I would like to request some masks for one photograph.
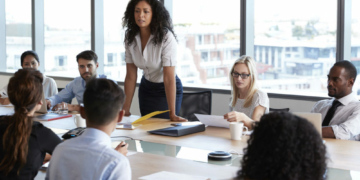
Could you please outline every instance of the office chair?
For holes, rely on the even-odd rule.
[[[206,114],[210,115],[211,113],[212,99],[212,91],[210,90],[208,91],[195,92],[183,93],[183,95],[182,104],[180,109],[179,116],[183,117],[189,121],[198,121],[198,120],[194,114],[194,113],[201,114]]]
[[[283,108],[279,109],[273,108],[269,108],[269,111],[272,112],[289,112],[290,108]]]
[[[56,88],[58,89],[58,93],[64,89],[65,88]],[[72,100],[73,99],[69,100],[69,101],[65,103],[70,104],[71,104]]]

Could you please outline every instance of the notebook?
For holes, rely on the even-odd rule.
[[[33,118],[34,120],[45,121],[49,121],[61,119],[66,118],[72,117],[72,115],[70,114],[60,114],[52,113],[48,113],[46,114],[35,116]]]
[[[199,124],[199,125],[181,126],[172,127],[161,129],[151,131],[147,131],[152,134],[153,134],[169,136],[177,137],[186,135],[199,132],[205,131],[205,125],[203,124]]]

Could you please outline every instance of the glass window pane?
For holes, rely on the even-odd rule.
[[[44,21],[45,51],[45,71],[47,75],[63,76],[72,77],[79,76],[79,74],[77,66],[76,55],[82,51],[91,49],[91,20],[90,7],[91,5],[90,0],[64,0],[60,1],[52,0],[46,0],[44,3]]]
[[[128,1],[120,0],[105,0],[104,3],[104,50],[105,54],[104,61],[104,69],[105,75],[115,80],[120,81],[124,81],[126,73],[125,50],[124,43],[125,31],[122,27],[122,19],[128,3]],[[139,74],[138,75],[141,79],[141,73],[138,69]]]
[[[27,50],[32,50],[31,27],[31,0],[5,0],[6,25],[6,53],[7,57],[6,66],[7,71],[14,72],[21,67],[21,62],[20,57],[23,52]],[[18,5],[21,4],[21,6]]]
[[[351,40],[351,60],[357,70],[357,73],[360,74],[360,11],[355,7],[359,7],[360,5],[360,0],[352,0],[352,12]],[[357,77],[353,88],[353,91],[357,93],[357,95],[360,95],[360,82],[359,77]]]
[[[200,86],[221,88],[222,87],[228,89],[230,84],[228,75],[234,60],[238,58],[240,54],[240,0],[224,0],[220,2],[217,0],[200,1],[194,0],[172,0],[173,4],[172,10],[172,18],[178,41],[177,64],[176,71],[184,86]]]
[[[298,94],[304,95],[327,96],[327,75],[331,66],[335,63],[337,7],[337,0],[319,0],[315,1],[309,0],[296,1],[280,0],[255,0],[254,15],[254,45],[255,47],[254,58],[257,62],[258,75],[260,88],[265,89],[269,92]],[[323,7],[326,3],[326,8]]]

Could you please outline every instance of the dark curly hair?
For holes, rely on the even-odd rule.
[[[173,34],[176,40],[176,36],[173,29],[172,21],[170,17],[169,13],[163,5],[162,3],[157,0],[130,0],[125,11],[122,24],[123,28],[127,28],[126,30],[124,43],[129,47],[134,40],[136,35],[139,33],[140,29],[136,23],[134,15],[135,7],[140,1],[145,1],[151,6],[152,12],[152,19],[150,25],[151,34],[155,35],[152,40],[154,45],[156,45],[163,42],[164,38],[169,30]]]
[[[263,116],[259,122],[255,123],[253,132],[248,141],[248,147],[244,149],[244,155],[241,161],[241,170],[239,170],[237,179],[268,180],[324,180],[323,176],[326,170],[326,148],[322,141],[322,139],[313,125],[305,119],[299,117],[286,112],[274,112]]]

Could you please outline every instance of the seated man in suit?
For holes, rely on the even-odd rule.
[[[328,78],[328,95],[334,98],[326,100],[322,100],[316,103],[311,112],[316,113],[321,113],[323,118],[322,127],[322,138],[331,138],[353,140],[360,140],[360,102],[356,95],[352,92],[352,88],[355,82],[356,77],[357,73],[355,66],[349,61],[341,61],[334,64],[329,73]]]
[[[82,52],[76,56],[80,77],[77,77],[72,81],[68,84],[66,86],[62,91],[55,95],[47,99],[47,105],[49,109],[62,102],[67,102],[71,101],[75,96],[79,104],[83,103],[83,94],[85,90],[86,83],[90,80],[96,78],[106,78],[106,75],[97,75],[97,69],[99,65],[97,61],[98,57],[97,57],[96,53],[90,50]],[[69,111],[79,111],[79,105],[70,105],[69,103],[68,108]]]
[[[131,180],[131,171],[129,163],[126,157],[128,145],[122,142],[114,149],[111,148],[111,140],[110,136],[116,127],[117,123],[121,121],[125,112],[122,108],[125,98],[124,91],[116,84],[112,81],[107,79],[94,79],[87,83],[86,89],[84,93],[84,107],[80,107],[81,116],[86,119],[87,128],[84,133],[78,137],[65,141],[57,146],[54,151],[51,160],[45,179],[64,180],[75,179],[79,180],[98,179],[112,179]]]

